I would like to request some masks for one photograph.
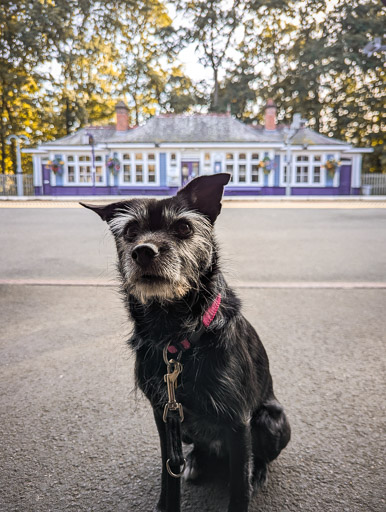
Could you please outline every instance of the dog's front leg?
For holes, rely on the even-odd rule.
[[[251,477],[253,460],[252,459],[252,454],[251,433],[249,424],[247,425],[242,425],[230,430],[228,437],[229,447],[230,475],[230,499],[228,512],[248,512],[249,503],[251,494]]]
[[[154,415],[159,435],[160,440],[162,464],[161,492],[158,504],[154,512],[180,512],[180,480],[169,475],[166,468],[167,454],[166,427],[163,419],[163,410],[154,410]]]

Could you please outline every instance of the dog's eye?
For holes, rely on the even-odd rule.
[[[189,223],[185,221],[181,221],[176,224],[175,229],[176,233],[179,237],[184,238],[188,237],[192,232],[192,229]]]
[[[139,227],[137,223],[135,222],[129,222],[126,226],[123,232],[123,237],[129,241],[133,240],[137,235],[139,231]]]

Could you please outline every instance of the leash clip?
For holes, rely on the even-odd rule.
[[[177,380],[183,368],[182,364],[178,361],[172,359],[168,361],[167,369],[167,373],[164,377],[164,381],[167,383],[168,400],[164,407],[163,420],[166,424],[167,419],[167,415],[169,411],[178,411],[182,423],[184,419],[183,409],[181,404],[176,401],[175,392],[176,387],[177,389]]]

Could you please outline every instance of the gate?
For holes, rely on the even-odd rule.
[[[368,187],[369,195],[386,195],[386,174],[370,173],[372,174],[362,174],[362,191],[366,187]]]
[[[0,174],[0,196],[17,196],[17,176],[14,174]],[[33,176],[29,174],[23,174],[23,196],[34,196]]]

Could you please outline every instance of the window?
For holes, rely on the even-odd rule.
[[[155,159],[155,154],[150,154],[152,153],[148,154],[148,160],[150,161],[154,161]]]
[[[151,183],[155,183],[156,179],[156,169],[155,164],[149,164],[148,167],[148,182]]]
[[[96,183],[102,183],[103,181],[103,170],[102,166],[99,165],[95,167],[95,179]]]
[[[141,153],[136,153],[135,156],[135,160],[142,160],[143,158],[143,154]]]
[[[75,181],[75,166],[71,165],[70,164],[67,168],[68,176],[68,182],[70,183],[74,183]],[[71,158],[73,158],[72,156]]]
[[[211,157],[210,153],[205,153],[204,158],[205,163],[210,163]]]
[[[239,153],[239,157],[238,155],[239,160],[246,160],[246,154],[244,153]]]
[[[293,157],[291,169],[291,184],[304,185],[322,185],[324,177],[322,165],[322,154],[295,154]],[[288,173],[286,161],[287,155],[284,156],[283,176],[283,183],[287,185]]]
[[[234,164],[233,160],[234,156],[233,153],[227,153],[226,156],[226,167],[225,165],[226,172],[230,173],[231,175],[230,182],[233,182],[234,180]]]
[[[126,183],[130,183],[131,181],[131,164],[124,164],[123,167],[123,181]]]
[[[88,165],[79,165],[79,182],[82,183],[91,183],[92,181],[91,165],[90,164]],[[87,157],[79,157],[80,162],[81,161],[85,161],[86,158],[89,158]]]
[[[258,164],[252,164],[251,169],[251,181],[254,182],[259,182],[259,177],[260,173],[259,170],[260,170]]]
[[[283,181],[284,183],[288,183],[288,173],[287,171],[288,167],[286,163],[283,167]]]
[[[246,182],[246,165],[244,164],[240,164],[238,167],[238,181],[244,183]]]
[[[233,182],[233,173],[234,167],[233,169],[233,164],[227,164],[226,167],[226,172],[231,174],[230,182]]]
[[[314,166],[313,171],[313,183],[320,183],[321,181],[321,167],[319,166]]]
[[[77,185],[82,184],[89,186],[93,184],[93,171],[95,171],[95,183],[96,185],[105,183],[105,155],[98,154],[93,157],[91,153],[84,155],[68,155],[66,158],[67,162],[65,176],[65,183]]]
[[[308,166],[296,166],[296,183],[307,183],[308,181]]]
[[[171,161],[175,163],[176,159],[176,155],[175,153],[171,153],[170,157]]]
[[[252,160],[259,160],[259,154],[257,153],[252,153]]]
[[[131,159],[131,155],[129,154],[123,154],[123,160],[129,160]]]
[[[135,176],[136,180],[134,180],[138,183],[142,183],[143,181],[143,165],[141,164],[136,164],[135,169],[136,167],[136,174]]]

